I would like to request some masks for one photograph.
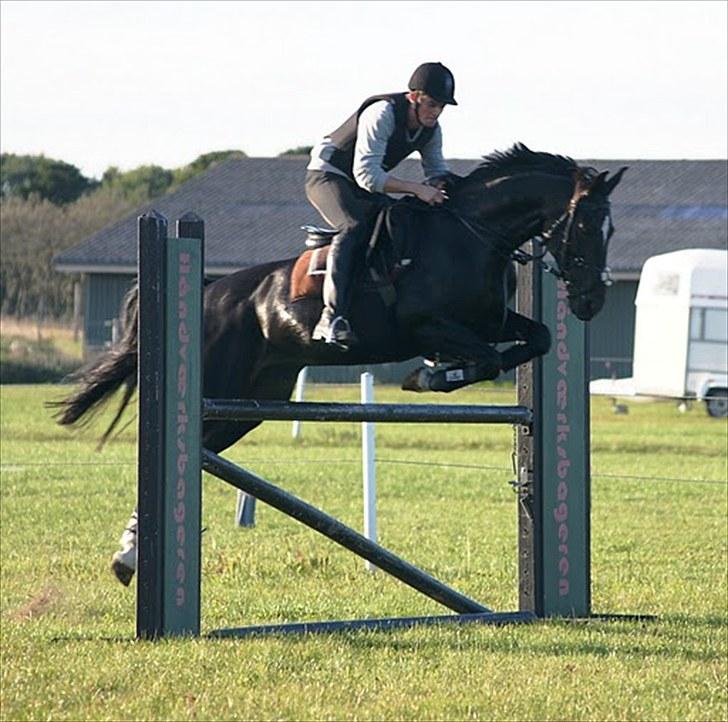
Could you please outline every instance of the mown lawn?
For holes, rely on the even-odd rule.
[[[295,720],[459,719],[490,720],[723,720],[728,719],[728,550],[727,423],[708,417],[700,406],[682,415],[671,402],[632,404],[628,415],[614,415],[606,398],[593,401],[593,604],[594,612],[655,615],[656,621],[545,622],[500,628],[454,627],[240,640],[169,640],[159,643],[134,642],[134,594],[111,578],[108,563],[135,497],[135,422],[99,454],[94,449],[104,420],[77,434],[55,426],[42,402],[64,393],[60,386],[1,386],[0,578],[2,675],[0,713],[2,720],[276,719]],[[387,547],[465,593],[500,611],[517,609],[516,504],[510,485],[512,434],[510,427],[379,425],[377,437],[380,539]],[[233,523],[236,491],[207,476],[204,481],[203,630],[268,622],[444,613],[439,605],[380,573],[368,574],[361,560],[271,509],[259,507],[256,529],[238,530]],[[359,424],[304,424],[302,438],[292,441],[290,424],[269,422],[226,455],[359,529],[362,523]],[[476,388],[427,401],[513,403],[512,389]],[[357,388],[319,387],[307,393],[310,399],[356,400]],[[377,400],[412,402],[413,396],[378,386]]]

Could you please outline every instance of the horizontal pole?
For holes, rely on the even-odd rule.
[[[209,632],[206,636],[213,638],[242,638],[255,636],[293,634],[323,634],[364,629],[369,630],[386,630],[447,624],[476,624],[501,625],[533,622],[536,618],[532,612],[506,612],[502,613],[485,613],[453,615],[388,618],[272,624],[220,629]]]
[[[488,613],[493,611],[454,590],[433,577],[390,552],[334,518],[252,473],[203,448],[202,453],[203,467],[206,471],[279,510],[331,539],[422,593],[458,613]]]
[[[381,422],[404,423],[408,422],[425,423],[461,423],[528,424],[532,423],[532,410],[523,406],[453,405],[414,404],[353,404],[341,403],[268,401],[213,399],[203,399],[203,416],[204,420],[295,421],[323,421]]]

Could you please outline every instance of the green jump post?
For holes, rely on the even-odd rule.
[[[197,215],[187,214],[177,221],[177,238],[167,238],[167,220],[154,211],[139,218],[139,395],[138,510],[139,516],[137,614],[137,638],[152,639],[167,635],[200,635],[201,430],[201,393],[203,252],[204,225]]]
[[[530,264],[518,272],[518,311],[547,325],[553,338],[550,353],[517,370],[518,403],[533,410],[534,421],[531,427],[521,426],[517,432],[519,556],[519,608],[542,617],[560,616],[586,618],[591,614],[590,559],[590,423],[588,384],[589,367],[588,326],[571,315],[564,284]]]

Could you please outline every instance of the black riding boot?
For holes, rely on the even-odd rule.
[[[350,305],[350,291],[360,250],[358,240],[363,235],[359,229],[351,229],[338,234],[332,242],[327,259],[327,270],[323,288],[324,307],[321,318],[313,331],[312,338],[333,344],[345,350],[358,341],[351,328],[347,316]]]

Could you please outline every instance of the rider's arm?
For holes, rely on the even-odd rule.
[[[382,193],[404,193],[414,195],[428,203],[440,203],[445,198],[438,189],[419,183],[399,179],[386,172],[382,167],[388,141],[395,128],[394,108],[388,101],[379,101],[364,109],[359,118],[354,157],[353,172],[355,180],[359,186],[371,192]]]
[[[390,175],[384,185],[384,192],[389,193],[402,193],[414,195],[421,200],[427,203],[434,204],[440,204],[446,199],[441,190],[435,187],[419,183],[402,180]]]
[[[427,181],[431,181],[432,179],[445,177],[450,173],[450,169],[444,158],[442,150],[442,132],[439,123],[435,128],[432,136],[420,152],[423,171]]]
[[[359,186],[372,193],[380,193],[385,192],[385,184],[388,178],[388,173],[382,168],[388,141],[395,129],[394,107],[388,102],[383,100],[374,103],[366,108],[361,114],[358,121],[356,142],[354,151],[353,168],[354,179]]]

